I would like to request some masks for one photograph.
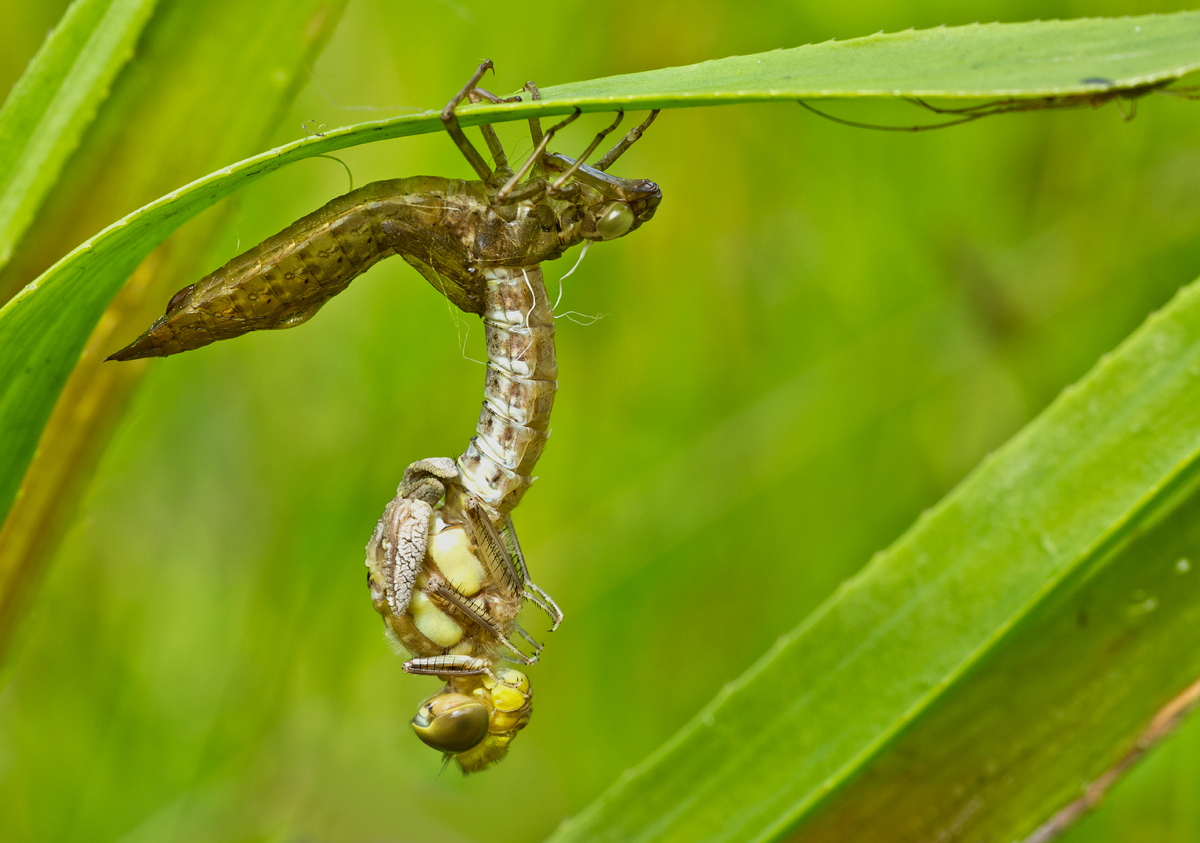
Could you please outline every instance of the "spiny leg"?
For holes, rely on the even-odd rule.
[[[646,128],[650,126],[659,113],[658,109],[650,112],[649,116],[640,124],[632,130],[594,165],[593,168],[604,172],[634,143],[641,138]]]
[[[535,116],[529,119],[529,124],[532,141],[535,148],[540,145],[543,137],[543,131],[541,125],[540,118]],[[523,89],[530,93],[532,101],[539,101],[541,98],[539,89],[533,81],[527,81],[524,86]],[[539,172],[544,172],[544,168],[540,160],[534,165]]]
[[[527,565],[510,515],[506,521],[506,535],[510,541],[510,554],[523,581],[524,591],[524,597],[537,605],[550,616],[553,622],[551,631],[557,630],[565,617],[561,609],[553,599],[530,579]]]
[[[524,663],[528,665],[537,663],[538,655],[527,656],[509,641],[487,609],[480,601],[467,597],[444,582],[432,585],[431,592],[471,622],[485,630]],[[541,647],[533,642],[540,652]]]
[[[543,646],[518,624],[514,623],[513,625],[514,631],[535,648],[535,652],[539,654],[543,648]]]
[[[511,177],[513,171],[509,165],[506,154],[492,124],[484,124],[479,127],[495,163],[495,177],[497,181],[504,181]],[[520,95],[504,99],[480,87],[476,87],[467,94],[471,103],[486,101],[495,104],[517,102],[521,101]]]
[[[616,129],[624,118],[624,110],[618,110],[617,118],[610,126],[599,132],[581,156],[556,180],[547,188],[547,194],[552,196],[560,191],[563,186],[586,161],[587,157],[591,155],[607,135]]]
[[[575,108],[574,113],[546,131],[541,141],[530,156],[522,166],[497,192],[493,198],[494,204],[504,204],[513,200],[513,192],[519,183],[540,159],[556,132],[577,119],[581,114],[581,109]]]
[[[406,673],[419,675],[452,676],[487,675],[496,680],[496,678],[487,659],[461,655],[441,655],[437,656],[416,658],[404,662],[403,669]]]
[[[514,567],[507,547],[496,532],[488,517],[476,501],[468,499],[464,507],[467,517],[465,522],[472,539],[481,552],[483,561],[489,572],[511,596],[520,596],[522,592],[523,579]]]
[[[558,628],[563,619],[563,612],[546,593],[529,580],[528,572],[510,516],[506,521],[505,529],[512,542],[507,542],[495,529],[487,515],[475,501],[468,499],[464,508],[467,515],[466,524],[476,545],[480,549],[483,561],[492,575],[510,594],[532,602],[544,611],[553,621],[552,631]]]
[[[494,188],[501,180],[490,169],[483,158],[463,133],[455,112],[458,105],[465,99],[470,98],[478,83],[489,69],[493,69],[492,60],[487,60],[480,65],[464,88],[457,93],[444,108],[441,114],[441,119],[446,130],[472,167],[483,181]],[[485,131],[485,137],[491,147],[491,141]]]

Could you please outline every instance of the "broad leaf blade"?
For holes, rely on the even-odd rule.
[[[436,131],[442,127],[434,111],[334,131],[251,158],[179,190],[111,226],[65,258],[0,310],[0,439],[13,444],[0,455],[0,511],[8,510],[41,428],[90,329],[129,272],[154,245],[181,224],[246,183],[296,160],[367,142]],[[1049,91],[1096,91],[1092,83],[1067,87],[1057,65],[1075,59],[1083,47],[1073,43],[1073,36],[1099,56],[1134,53],[1106,89],[1128,88],[1177,77],[1200,65],[1200,46],[1193,34],[1200,25],[1200,12],[1106,20],[977,26],[932,30],[959,50],[968,52],[975,42],[990,43],[989,50],[999,49],[985,37],[998,31],[1016,31],[1019,40],[1037,38],[1044,27],[1054,35],[1044,41],[1059,45],[1039,52],[1037,75],[1025,70],[1008,74],[1030,86],[1026,89],[985,87],[968,63],[931,74],[932,84],[891,90],[888,96],[940,93],[979,97],[1002,90],[1009,96],[1042,98]],[[589,111],[610,110],[618,106],[681,107],[816,95],[845,96],[849,92],[884,94],[862,83],[855,65],[841,62],[844,84],[835,91],[826,77],[819,92],[799,83],[812,68],[807,57],[830,51],[826,44],[729,60],[743,63],[765,61],[769,69],[745,84],[720,61],[604,80],[606,93],[563,94],[562,89],[546,88],[544,101],[465,107],[461,122],[466,125],[524,119],[535,114],[562,114],[576,107]],[[904,33],[843,42],[883,50],[894,44],[896,60],[909,63],[901,78],[920,80],[924,57],[910,42],[921,33]],[[1145,47],[1139,25],[1156,35],[1150,49]],[[1011,64],[1028,65],[1025,57],[1007,57]]]
[[[747,56],[736,56],[682,68],[674,68],[558,86],[544,90],[547,100],[560,98],[591,103],[626,103],[657,107],[694,101],[751,101],[840,96],[908,96],[969,98],[1069,96],[1159,83],[1200,68],[1200,11],[1112,19],[1100,18],[1008,24],[996,23],[875,35]]]
[[[132,55],[134,45],[156,4],[156,0],[79,0],[70,7],[0,109],[0,241],[0,269],[10,260],[15,246],[47,193],[53,188],[68,157],[77,148],[80,138],[109,92],[113,80]]]
[[[341,13],[345,0],[266,0],[251,7],[232,0],[163,0],[144,34],[130,72],[120,76],[96,120],[46,198],[35,225],[24,233],[8,266],[0,274],[0,295],[36,274],[92,232],[165,191],[189,174],[196,175],[263,146]],[[0,527],[0,653],[4,652],[49,554],[65,530],[77,497],[144,368],[100,364],[115,337],[137,331],[162,310],[162,301],[179,286],[179,278],[202,274],[209,240],[223,220],[213,215],[165,245],[143,264],[142,258],[167,232],[136,249],[81,268],[79,284],[103,286],[105,267],[118,267],[107,279],[106,295],[90,300],[91,311],[57,306],[47,297],[42,319],[25,322],[7,339],[32,354],[69,334],[78,345],[62,371],[63,391],[39,391],[50,384],[31,380],[38,411],[55,410],[43,427],[26,424],[14,442],[25,448],[36,442],[39,451],[26,472],[8,478],[20,483],[20,497]],[[140,263],[135,279],[108,310],[99,330],[91,331],[113,294]],[[34,409],[17,395],[14,415]],[[219,134],[196,130],[197,124],[221,126]],[[0,460],[10,459],[16,450],[6,447]],[[90,333],[92,345],[79,355]]]
[[[557,833],[554,840],[771,840],[799,827],[803,840],[928,840],[953,832],[955,839],[1015,839],[1078,793],[1062,782],[1099,774],[1122,756],[1151,717],[1200,673],[1200,657],[1176,658],[1200,641],[1200,589],[1175,566],[1200,551],[1200,533],[1179,525],[1194,522],[1200,441],[1200,285],[1196,282],[981,467],[706,709],[662,750]],[[1169,637],[1172,659],[1143,661]],[[843,788],[824,814],[817,811],[831,793]],[[980,779],[991,782],[994,792],[981,797]]]

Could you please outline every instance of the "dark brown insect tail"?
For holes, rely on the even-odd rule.
[[[105,358],[105,362],[110,361],[125,361],[165,355],[163,346],[158,343],[148,341],[148,336],[144,335],[129,345]]]

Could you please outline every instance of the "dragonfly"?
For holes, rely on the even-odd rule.
[[[642,135],[658,114],[656,109],[591,166],[586,161],[622,121],[623,111],[575,158],[547,150],[553,136],[580,116],[580,109],[544,131],[538,118],[529,119],[534,152],[514,171],[492,125],[479,127],[494,163],[490,166],[464,133],[455,112],[462,102],[512,102],[478,86],[493,62],[485,61],[440,113],[444,128],[479,178],[474,180],[419,176],[375,182],[337,198],[172,296],[163,316],[109,360],[167,356],[254,331],[299,326],[376,262],[398,254],[459,309],[483,318],[487,353],[483,403],[474,434],[459,458],[427,458],[410,464],[367,543],[366,562],[370,595],[391,642],[408,653],[405,672],[439,677],[445,687],[421,704],[411,724],[418,737],[470,774],[500,760],[532,714],[532,689],[522,667],[537,663],[542,647],[516,620],[526,602],[547,613],[556,630],[564,615],[554,600],[532,581],[510,514],[533,482],[532,471],[546,444],[557,381],[553,310],[544,285],[541,262],[557,259],[575,245],[619,239],[654,217],[662,192],[652,180],[619,178],[606,172]],[[530,81],[522,89],[540,100],[539,88]]]

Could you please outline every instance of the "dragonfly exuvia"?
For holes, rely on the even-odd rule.
[[[173,296],[163,317],[111,360],[170,355],[256,330],[299,326],[376,261],[399,254],[457,307],[484,318],[487,355],[484,400],[474,436],[460,457],[423,459],[410,465],[367,544],[366,560],[371,597],[390,638],[412,654],[404,664],[406,672],[440,677],[446,685],[421,705],[412,726],[420,738],[471,773],[500,759],[531,714],[531,684],[522,672],[501,663],[534,664],[542,648],[516,621],[526,601],[548,613],[556,629],[563,616],[553,599],[531,581],[510,514],[532,482],[532,470],[545,445],[557,382],[553,315],[539,265],[584,242],[619,239],[652,217],[662,196],[655,182],[617,178],[605,172],[639,137],[657,114],[656,110],[592,166],[584,163],[622,118],[598,134],[578,160],[546,150],[555,133],[580,116],[579,110],[544,132],[537,118],[529,120],[535,151],[514,173],[492,126],[480,127],[495,164],[491,168],[461,130],[455,112],[462,101],[505,101],[477,86],[492,62],[485,62],[441,112],[444,127],[480,178],[473,181],[424,176],[376,182],[341,196]],[[529,82],[524,89],[538,100],[538,88]]]

